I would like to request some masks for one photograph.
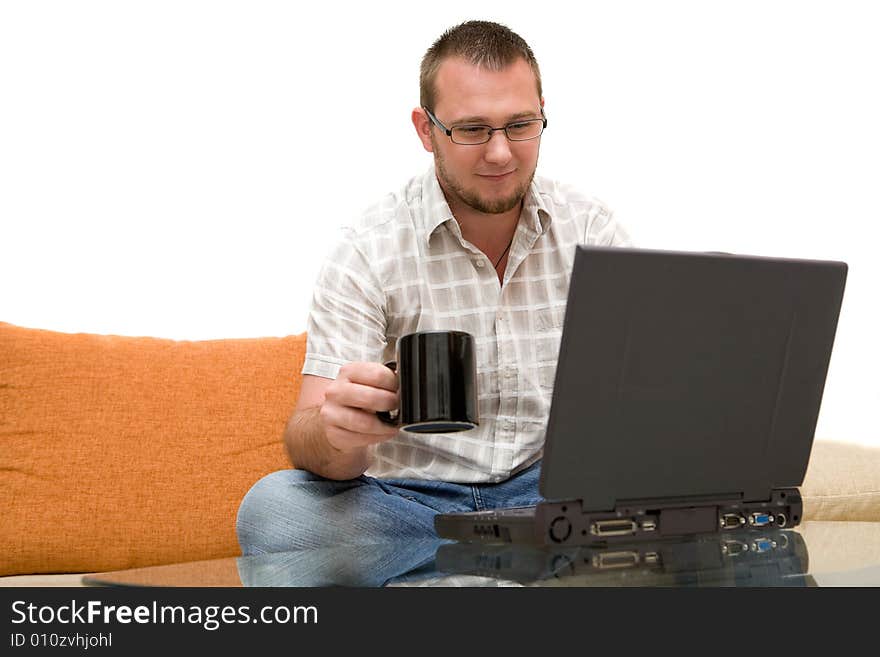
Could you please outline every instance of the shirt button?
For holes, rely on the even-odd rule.
[[[475,261],[474,259],[474,264],[479,268],[483,268],[485,264],[484,260],[480,259],[476,259]]]

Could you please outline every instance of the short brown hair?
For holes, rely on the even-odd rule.
[[[542,96],[541,76],[538,64],[530,47],[521,37],[505,26],[497,23],[485,21],[467,21],[447,30],[428,50],[422,59],[420,73],[420,105],[433,110],[436,99],[435,80],[440,66],[445,59],[458,56],[473,65],[499,72],[520,58],[524,59],[535,73],[538,95]]]

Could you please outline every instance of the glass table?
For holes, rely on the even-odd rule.
[[[93,586],[278,587],[430,587],[568,586],[759,587],[880,586],[880,522],[821,522],[815,521],[787,530],[736,530],[685,539],[585,547],[457,543],[434,538],[381,544],[333,546],[328,548],[174,564],[85,575],[82,583]]]

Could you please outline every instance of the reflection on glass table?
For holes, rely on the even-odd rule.
[[[343,545],[326,548],[167,565],[89,575],[82,579],[88,585],[145,586],[399,587],[406,586],[671,586],[679,587],[722,586],[773,587],[839,586],[880,586],[880,522],[807,522],[793,530],[738,530],[682,539],[609,546],[563,547],[529,545],[456,543],[436,538],[362,545]]]
[[[487,545],[457,543],[439,546],[435,567],[440,571],[503,578],[526,585],[589,586],[816,586],[809,573],[809,561],[806,543],[797,531],[774,530],[765,532],[738,532],[625,545],[558,548],[543,546]]]

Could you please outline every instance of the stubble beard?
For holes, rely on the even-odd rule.
[[[536,169],[533,169],[527,179],[509,196],[491,200],[482,198],[476,191],[469,190],[451,175],[446,168],[444,159],[439,150],[435,148],[435,163],[438,176],[445,190],[455,196],[458,201],[479,212],[486,214],[502,214],[515,208],[521,203],[527,192],[534,177]]]

